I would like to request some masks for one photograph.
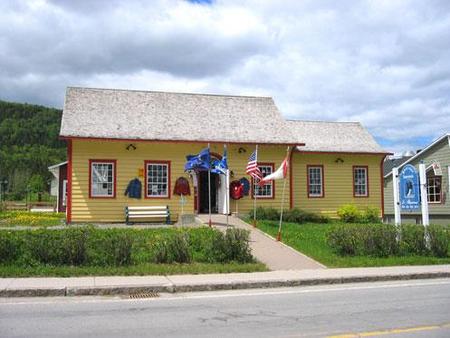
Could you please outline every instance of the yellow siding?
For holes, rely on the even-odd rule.
[[[321,213],[334,217],[338,208],[344,204],[353,203],[361,207],[370,206],[382,208],[380,167],[381,155],[359,155],[337,154],[315,154],[301,153],[295,152],[292,161],[293,177],[294,181],[293,186],[293,196],[294,206],[304,210]],[[307,165],[323,165],[324,179],[324,188],[325,196],[322,198],[308,198],[307,191]],[[369,197],[353,197],[353,166],[364,166],[368,166],[369,180]],[[336,163],[336,158],[340,158],[344,161],[341,163]]]
[[[170,190],[172,195],[174,184],[177,178],[181,176],[188,177],[183,171],[186,155],[198,153],[207,144],[183,143],[169,143],[135,142],[137,150],[126,150],[126,146],[131,142],[112,141],[72,140],[72,222],[124,222],[124,207],[128,205],[150,206],[155,205],[169,205],[171,212],[178,215],[181,209],[179,196],[173,196],[169,199],[131,199],[123,195],[130,180],[137,177],[138,169],[144,169],[144,160],[158,160],[171,161],[171,183]],[[117,184],[116,199],[95,199],[89,198],[89,159],[117,160]],[[247,177],[245,173],[245,169],[249,155],[254,150],[254,146],[238,145],[230,145],[228,149],[228,158],[229,168],[234,174],[231,180]],[[286,146],[259,146],[259,162],[274,162],[276,170],[286,154]],[[283,181],[276,181],[275,186],[275,199],[258,200],[258,206],[280,206]],[[247,196],[238,201],[237,207],[235,201],[231,201],[231,211],[236,212],[238,206],[239,214],[247,212],[252,208],[252,199]],[[193,189],[192,182],[190,179],[191,193],[185,206],[185,213],[194,213]],[[222,154],[223,144],[211,144],[211,151]],[[289,206],[289,181],[286,186],[285,206]],[[239,148],[243,148],[247,151],[239,153]],[[144,180],[141,176],[141,181],[144,189]]]

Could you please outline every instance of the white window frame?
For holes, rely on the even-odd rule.
[[[354,197],[367,197],[369,196],[369,192],[368,171],[368,167],[364,166],[354,166],[352,176],[353,174],[353,185]],[[357,171],[361,170],[365,173],[364,176],[364,182],[362,183],[358,182]],[[362,193],[358,192],[358,187],[365,187],[365,193]]]
[[[166,161],[145,161],[145,198],[170,198],[170,162]],[[154,177],[151,181],[149,176],[150,170],[148,168],[152,166],[166,167],[166,175],[161,181],[161,177],[157,177],[157,181]],[[149,189],[151,184],[155,189],[158,189],[158,185],[162,185],[165,184],[166,188],[165,194],[149,194]]]
[[[115,183],[116,177],[116,164],[115,160],[90,160],[90,198],[115,198],[116,193],[115,189],[116,189]],[[96,191],[95,186],[101,185],[99,184],[107,185],[107,187],[101,189],[107,189],[106,193],[102,193],[98,191]],[[106,178],[102,169],[100,173],[98,166],[111,166],[111,170],[108,169]],[[111,190],[110,191],[108,185],[110,185]],[[100,180],[97,179],[101,176]],[[111,176],[108,174],[111,173]]]
[[[427,199],[429,204],[441,204],[442,202],[442,188],[443,183],[442,176],[427,176],[426,181],[427,179]],[[439,185],[440,189],[439,194],[435,193],[437,185],[434,183],[433,185],[430,184],[430,180],[434,180],[435,183],[437,179],[438,179],[440,183]],[[431,201],[430,199],[431,195],[435,197],[434,201]],[[433,194],[430,192],[431,188],[434,188],[434,192]],[[436,200],[436,196],[437,198],[438,196],[439,200]]]
[[[323,176],[324,178],[323,171],[323,166],[319,165],[308,165],[307,167],[308,191],[308,197],[313,198],[317,198],[324,197],[324,185]],[[311,178],[311,172],[312,170],[317,171],[315,170],[319,170],[319,183],[313,182],[315,183],[312,183]],[[311,187],[319,187],[321,192],[317,193],[311,193]]]
[[[259,186],[255,180],[253,178],[253,192],[255,197],[261,199],[267,198],[268,199],[273,199],[274,197],[274,188],[273,181],[271,181],[263,186]],[[263,177],[264,177],[273,173],[274,171],[274,165],[272,164],[259,164],[258,167],[263,175]],[[261,192],[265,193],[269,192],[270,190],[270,194],[261,194]]]

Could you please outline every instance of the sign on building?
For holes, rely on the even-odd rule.
[[[416,210],[420,208],[420,193],[419,176],[417,171],[414,166],[409,164],[404,166],[399,176],[400,196],[400,203],[401,209],[406,210]]]

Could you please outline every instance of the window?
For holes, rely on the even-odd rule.
[[[364,167],[360,166],[362,167],[353,167],[353,182],[354,196],[357,197],[367,197],[369,196],[368,185],[368,167]]]
[[[262,186],[257,185],[256,181],[252,180],[254,189],[253,188],[254,193],[254,197],[255,196],[259,198],[274,198],[274,190],[273,181],[270,182]],[[274,169],[274,165],[272,164],[261,164],[257,166],[260,170],[263,176],[264,177],[272,173]]]
[[[90,160],[90,167],[89,171],[90,177],[90,198],[115,198],[116,168],[116,160]]]
[[[323,165],[313,165],[309,166],[308,164],[307,168],[308,182],[307,180],[308,192],[308,197],[323,197],[324,195],[323,169]]]
[[[441,196],[442,198],[441,191],[442,193],[441,185],[442,181],[440,176],[433,176],[431,177],[427,177],[427,186],[428,202],[431,203],[441,203]]]
[[[170,161],[145,161],[145,196],[148,198],[170,198]]]

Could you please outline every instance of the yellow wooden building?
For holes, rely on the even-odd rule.
[[[287,155],[290,163],[286,180],[285,205],[328,215],[333,217],[340,206],[347,203],[383,208],[383,185],[382,164],[386,153],[359,123],[291,121],[283,119],[272,99],[268,97],[254,97],[82,88],[67,88],[60,135],[68,143],[67,192],[67,222],[123,222],[125,206],[168,206],[172,215],[180,215],[182,206],[185,213],[204,213],[209,211],[207,174],[203,172],[184,172],[187,155],[196,154],[209,145],[213,158],[220,159],[226,145],[229,176],[211,174],[211,213],[248,213],[252,208],[255,193],[258,206],[281,207],[283,180],[274,181],[262,188],[253,188],[251,179],[245,172],[249,157],[258,145],[258,165],[265,176],[278,168]],[[230,199],[227,188],[230,181],[248,179],[251,188],[248,195],[238,200]],[[190,195],[183,198],[174,194],[175,181],[184,176],[190,187]],[[139,196],[129,192],[134,189],[141,192]]]

